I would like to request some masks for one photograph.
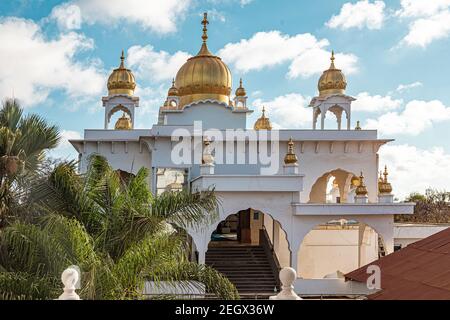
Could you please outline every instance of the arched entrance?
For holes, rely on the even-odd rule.
[[[311,189],[309,200],[310,203],[354,203],[354,192],[359,182],[359,178],[354,173],[341,169],[336,169],[325,173],[315,181]]]
[[[385,250],[384,241],[374,228],[364,223],[351,219],[335,219],[318,225],[308,232],[301,244],[298,253],[297,269],[299,277],[307,279],[338,278],[349,272],[369,263],[386,254]]]
[[[280,223],[269,215],[255,209],[249,208],[230,215],[217,224],[216,228],[212,231],[206,254],[205,263],[220,271],[234,283],[241,294],[261,294],[272,295],[275,288],[279,289],[278,274],[281,267],[290,266],[291,251],[287,237]]]

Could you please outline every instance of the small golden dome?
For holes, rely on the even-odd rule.
[[[365,186],[363,173],[361,171],[361,174],[359,178],[359,184],[356,189],[355,191],[356,195],[361,196],[366,196],[368,193],[367,187]]]
[[[356,187],[360,185],[360,181],[358,177],[357,176],[353,176],[351,180],[351,182],[352,186]]]
[[[331,64],[329,69],[323,72],[323,73],[319,80],[318,84],[318,88],[320,96],[323,96],[335,94],[345,94],[345,91],[347,84],[345,77],[341,70],[336,68],[334,64],[335,57],[334,56],[334,50],[331,57]]]
[[[391,184],[388,181],[387,177],[388,175],[387,166],[385,166],[385,168],[383,175],[382,172],[380,170],[380,175],[378,185],[379,193],[382,194],[389,194],[391,193],[393,189]],[[384,177],[383,179],[382,174]]]
[[[246,96],[246,92],[245,89],[242,84],[242,77],[240,80],[240,85],[236,90],[235,95],[238,97],[244,97]]]
[[[131,130],[132,128],[132,126],[131,119],[125,115],[125,113],[122,114],[122,115],[117,121],[115,125],[115,130]]]
[[[269,118],[265,116],[265,108],[263,105],[262,113],[261,117],[257,119],[254,125],[254,130],[272,130],[272,126]]]
[[[288,151],[284,158],[284,163],[287,164],[296,164],[298,163],[298,159],[294,151],[294,143],[292,137],[291,137],[288,142]]]
[[[203,26],[203,33],[202,37],[203,41],[201,48],[197,55],[188,59],[186,63],[181,67],[177,73],[175,80],[175,87],[178,88],[180,99],[180,106],[186,105],[194,101],[210,99],[225,103],[229,106],[232,86],[231,72],[226,64],[218,57],[213,55],[208,49],[206,42],[207,38],[207,27],[208,22],[206,13],[204,13],[204,18],[202,22]]]
[[[175,81],[173,78],[172,82],[172,86],[169,90],[168,92],[168,96],[177,96],[179,95],[179,91],[175,86]]]
[[[131,70],[125,68],[124,63],[125,58],[124,56],[124,52],[122,49],[121,62],[119,68],[113,70],[113,71],[109,77],[107,85],[109,95],[124,94],[132,96],[134,94],[134,90],[136,86],[135,78]]]

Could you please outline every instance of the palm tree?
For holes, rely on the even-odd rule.
[[[21,190],[21,179],[30,177],[37,170],[44,159],[45,151],[56,147],[60,139],[60,135],[57,127],[47,124],[45,120],[37,115],[31,114],[24,117],[23,110],[19,105],[17,100],[11,99],[4,101],[0,110],[0,228],[5,225],[6,221],[12,214],[12,209],[17,203],[20,198],[19,193]]]
[[[82,271],[82,282],[81,297],[85,299],[118,299],[141,298],[145,282],[152,281],[159,285],[163,281],[191,286],[199,282],[205,284],[208,291],[228,300],[239,297],[235,288],[223,275],[213,269],[188,261],[186,253],[186,241],[180,229],[188,227],[200,227],[215,217],[217,200],[212,190],[195,194],[185,191],[174,193],[169,192],[157,197],[153,196],[148,187],[147,181],[148,173],[146,169],[142,169],[127,181],[121,180],[121,175],[110,167],[103,157],[93,156],[86,175],[77,175],[74,162],[58,165],[49,177],[40,181],[33,186],[28,201],[35,203],[31,210],[34,219],[33,223],[16,222],[3,230],[0,236],[0,284],[4,298],[55,298],[61,292],[60,274],[68,265],[78,265]]]

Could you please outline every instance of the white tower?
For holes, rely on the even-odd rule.
[[[121,111],[128,116],[130,124],[129,128],[124,128],[123,126],[119,129],[133,129],[135,122],[135,108],[139,107],[139,98],[134,96],[134,90],[136,86],[135,78],[131,70],[125,68],[124,63],[125,57],[122,49],[121,62],[119,68],[113,70],[113,71],[109,77],[107,86],[108,88],[108,96],[102,98],[103,106],[105,108],[104,129],[109,129],[111,118],[114,113]]]
[[[355,100],[355,98],[346,95],[345,91],[347,84],[345,77],[341,70],[336,68],[334,64],[335,57],[334,56],[334,52],[332,52],[330,69],[324,71],[318,82],[319,96],[315,97],[311,100],[310,105],[313,109],[313,129],[317,129],[317,121],[320,115],[320,129],[325,130],[325,118],[328,111],[332,112],[336,117],[338,130],[342,130],[342,118],[345,113],[347,131],[350,130],[351,122],[351,102]]]

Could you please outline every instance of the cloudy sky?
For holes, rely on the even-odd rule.
[[[357,98],[353,107],[353,121],[360,120],[364,128],[377,128],[381,137],[397,139],[381,150],[381,163],[389,165],[396,193],[400,198],[413,191],[423,191],[428,187],[450,190],[449,176],[450,168],[450,58],[450,0],[341,1],[337,0],[293,1],[241,0],[74,0],[69,1],[43,0],[12,0],[0,2],[0,97],[17,97],[28,112],[39,113],[50,121],[58,124],[66,139],[81,137],[84,128],[103,128],[102,96],[106,94],[106,79],[112,69],[118,66],[120,51],[124,49],[127,56],[127,64],[135,73],[138,83],[136,94],[142,99],[135,126],[146,129],[156,122],[157,111],[177,70],[186,59],[198,51],[201,40],[201,13],[209,12],[209,48],[220,55],[232,70],[234,85],[242,76],[252,106],[256,111],[250,120],[251,125],[264,104],[274,124],[282,128],[311,128],[311,112],[305,107],[316,92],[317,81],[322,71],[328,67],[331,49],[336,51],[336,65],[344,71],[348,82],[347,93]],[[66,140],[53,155],[64,158],[77,157]]]

